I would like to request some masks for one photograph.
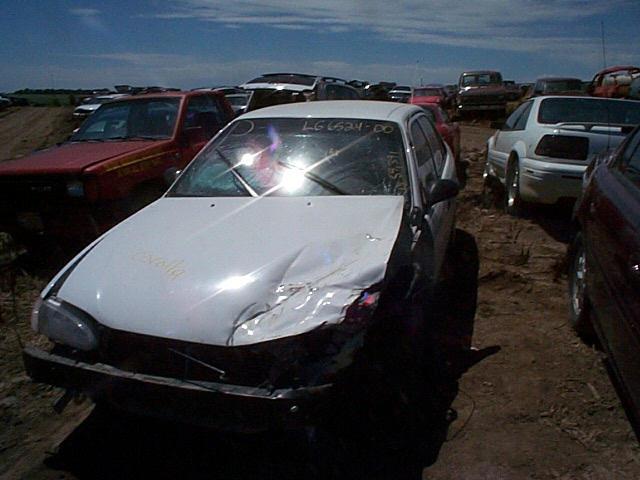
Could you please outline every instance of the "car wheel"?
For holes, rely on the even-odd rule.
[[[510,215],[518,217],[518,216],[522,216],[524,209],[524,203],[520,195],[520,170],[519,161],[517,157],[511,159],[507,170],[505,186],[505,211]]]
[[[569,280],[570,318],[571,327],[583,338],[588,339],[593,339],[593,330],[591,320],[591,307],[588,299],[586,281],[587,267],[586,256],[582,236],[579,232],[575,238],[571,248],[572,252],[572,256],[570,265]]]

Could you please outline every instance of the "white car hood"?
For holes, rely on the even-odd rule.
[[[347,307],[366,289],[384,278],[389,258],[400,228],[404,198],[391,196],[328,196],[324,197],[212,198],[162,198],[107,233],[73,269],[58,291],[57,296],[89,313],[100,323],[111,328],[148,335],[216,345],[245,345],[306,332],[322,325],[342,322]]]

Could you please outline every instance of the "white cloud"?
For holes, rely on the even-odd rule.
[[[214,0],[178,0],[170,10],[154,16],[162,18],[188,18],[223,24],[268,26],[277,29],[305,29],[324,32],[368,31],[380,34],[389,41],[434,44],[460,47],[494,49],[504,51],[561,53],[570,50],[574,56],[588,51],[598,46],[598,32],[569,36],[563,26],[572,23],[574,29],[583,20],[631,4],[631,0],[614,0],[607,2],[596,2],[584,0],[487,0],[472,2],[457,0],[398,0],[391,2],[384,0],[306,0],[303,5],[297,0],[236,0],[229,2]],[[554,28],[565,35],[549,35],[542,30]]]
[[[71,14],[81,17],[94,17],[101,14],[100,10],[92,8],[73,8],[69,10]]]
[[[101,11],[97,9],[93,8],[73,8],[69,10],[71,14],[77,17],[81,25],[91,30],[102,32],[106,31],[105,27],[101,19]]]

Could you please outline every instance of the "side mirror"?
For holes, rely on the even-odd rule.
[[[500,130],[503,128],[504,124],[504,122],[500,121],[492,121],[490,124],[490,128]]]
[[[185,145],[192,145],[205,142],[207,141],[207,139],[204,132],[204,128],[201,126],[192,127],[186,128],[183,132],[182,140]]]
[[[163,175],[164,180],[167,186],[171,186],[180,175],[181,174],[181,170],[174,166],[172,166],[165,170],[164,174]]]
[[[447,179],[438,179],[432,186],[429,192],[428,200],[429,206],[432,206],[443,201],[453,198],[458,195],[460,189],[459,184],[455,181]]]

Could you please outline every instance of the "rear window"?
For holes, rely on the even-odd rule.
[[[500,74],[495,72],[493,73],[474,73],[464,74],[461,81],[461,86],[475,86],[495,84],[502,84],[502,78]]]
[[[545,124],[570,123],[589,123],[635,125],[640,123],[640,102],[589,98],[548,98],[541,102],[538,114],[538,122]]]
[[[572,91],[582,91],[582,80],[556,80],[554,81],[547,81],[543,88],[543,92],[548,93],[554,93]]]

